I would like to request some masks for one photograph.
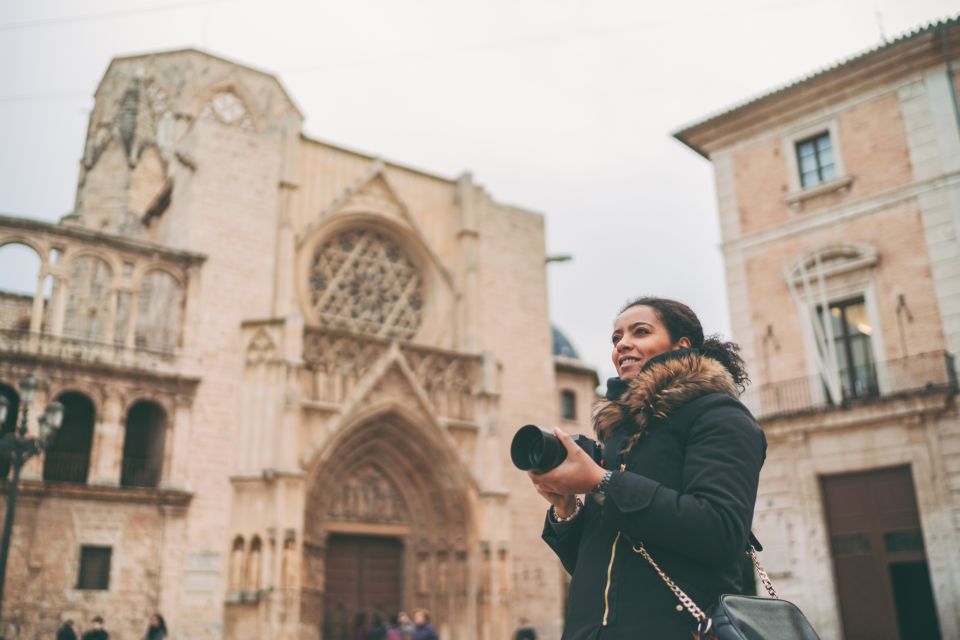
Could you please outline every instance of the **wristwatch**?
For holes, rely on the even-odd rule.
[[[611,479],[613,471],[607,470],[604,474],[601,480],[598,484],[594,489],[593,492],[601,496],[605,496]]]

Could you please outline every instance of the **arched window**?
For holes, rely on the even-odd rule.
[[[30,329],[34,296],[36,292],[41,263],[40,258],[32,248],[17,242],[0,246],[0,330],[26,331]]]
[[[84,394],[77,392],[65,392],[56,399],[64,405],[64,416],[62,425],[46,448],[44,459],[43,479],[48,481],[86,484],[88,475],[95,420],[95,409],[92,401]]]
[[[576,420],[576,393],[570,390],[563,390],[561,393],[561,417],[565,420]]]
[[[141,487],[158,487],[161,477],[164,454],[165,434],[167,422],[166,414],[162,407],[152,401],[139,401],[131,407],[126,417],[122,467],[120,482],[122,486]]]
[[[110,284],[111,273],[108,264],[103,260],[94,256],[83,256],[73,261],[69,270],[68,293],[63,332],[68,336],[97,341],[106,339],[109,310]]]
[[[244,590],[250,592],[256,592],[260,590],[261,576],[261,565],[262,543],[260,536],[255,536],[251,539],[249,557],[246,566],[247,572]]]
[[[144,275],[138,296],[135,341],[136,347],[159,351],[170,352],[174,350],[177,344],[183,299],[181,287],[171,275],[163,271],[153,270]]]
[[[235,592],[242,591],[243,587],[245,568],[244,558],[245,548],[244,538],[239,535],[234,538],[231,550],[229,569],[229,590]]]
[[[15,388],[6,384],[0,383],[0,395],[6,398],[9,402],[8,412],[5,420],[0,427],[0,437],[8,433],[13,433],[16,427],[19,416],[20,404],[19,394]],[[10,471],[10,459],[8,454],[0,455],[0,479],[6,479]]]

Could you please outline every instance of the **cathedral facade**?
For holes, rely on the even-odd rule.
[[[99,613],[117,638],[140,637],[152,612],[163,613],[177,638],[352,639],[357,619],[426,607],[446,640],[506,638],[521,615],[549,637],[559,636],[565,584],[562,568],[539,539],[545,505],[523,474],[509,466],[508,448],[514,429],[528,422],[585,431],[597,376],[568,349],[555,352],[548,315],[543,216],[497,202],[467,174],[452,180],[321,142],[302,133],[302,115],[276,77],[202,52],[185,50],[115,59],[97,89],[80,171],[75,210],[58,224],[0,216],[0,251],[16,246],[36,259],[35,291],[0,295],[0,391],[19,407],[18,380],[33,373],[40,383],[32,410],[58,398],[67,409],[64,424],[45,450],[24,469],[8,574],[2,631],[19,639],[52,632],[66,616],[85,622]],[[16,410],[2,427],[12,431]]]

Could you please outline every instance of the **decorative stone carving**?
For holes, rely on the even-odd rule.
[[[388,346],[385,342],[373,341],[340,332],[306,331],[304,339],[304,352],[303,357],[308,370],[313,373],[313,390],[306,395],[318,400],[337,403],[341,402],[357,383],[386,351]]]
[[[394,241],[376,231],[365,229],[352,229],[332,237],[318,247],[312,260],[308,276],[311,293],[310,304],[323,326],[392,338],[411,339],[421,325],[424,307],[422,278],[418,269]]]
[[[276,345],[267,332],[267,331],[261,328],[250,341],[247,348],[247,354],[246,359],[248,364],[253,364],[268,361],[276,357]]]
[[[463,420],[473,420],[473,400],[471,392],[474,386],[479,363],[470,358],[442,352],[411,347],[404,347],[402,351],[418,383],[426,392],[438,415]]]
[[[206,119],[211,119],[230,126],[236,126],[245,130],[254,130],[253,120],[243,101],[231,91],[222,91],[215,94],[205,106],[201,112],[200,117]]]
[[[403,523],[408,521],[406,505],[400,493],[379,470],[372,466],[368,466],[349,476],[341,486],[333,491],[326,512],[328,518],[336,520],[383,523]]]

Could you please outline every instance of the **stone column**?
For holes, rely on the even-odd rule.
[[[479,224],[482,191],[474,185],[471,173],[464,173],[458,179],[456,185],[456,195],[459,217],[457,235],[460,259],[459,269],[462,291],[458,312],[458,343],[461,349],[474,352],[479,346],[477,319],[479,315]]]
[[[42,330],[42,326],[44,306],[44,282],[47,276],[48,264],[46,256],[43,256],[33,299],[32,306],[30,328],[30,333],[38,333]]]
[[[61,274],[61,276],[56,278],[52,295],[51,304],[52,308],[51,312],[50,333],[58,336],[63,335],[63,329],[65,318],[66,304],[66,300],[68,293],[68,274]]]
[[[172,428],[168,431],[169,439],[165,441],[165,447],[170,454],[165,453],[165,459],[164,474],[161,481],[162,487],[190,490],[190,484],[187,472],[190,454],[190,443],[192,428],[192,408],[187,398],[178,396],[175,405],[174,414],[168,418],[172,421]]]
[[[117,486],[120,482],[123,445],[125,432],[122,422],[124,418],[122,399],[116,392],[111,391],[107,393],[99,419],[95,425],[90,462],[89,482],[93,484]]]

